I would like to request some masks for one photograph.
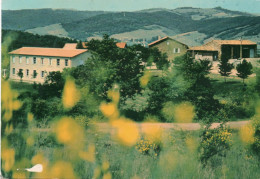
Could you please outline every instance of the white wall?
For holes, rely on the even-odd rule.
[[[25,82],[32,82],[43,83],[45,79],[49,72],[56,71],[63,71],[64,68],[74,67],[80,65],[82,62],[84,65],[84,60],[86,60],[91,56],[90,52],[86,52],[84,53],[79,55],[73,58],[59,57],[53,57],[35,56],[15,55],[11,55],[10,58],[10,79],[15,80],[20,80],[20,78],[17,74],[19,71],[19,69],[23,69],[23,76],[22,80]],[[37,74],[36,78],[33,77],[33,70],[36,70]],[[68,61],[68,66],[65,66],[65,59],[69,60]],[[36,64],[33,63],[33,58],[36,57]],[[60,59],[60,63],[58,66],[57,63],[57,59]],[[29,70],[29,74],[27,77],[26,70]],[[44,77],[41,76],[42,71],[44,71]],[[13,68],[15,68],[15,74],[13,74]],[[28,58],[29,63],[28,64],[26,58]],[[21,57],[21,64],[19,58],[19,57]],[[13,57],[15,61],[13,64]],[[49,59],[51,59],[51,65],[49,60]],[[42,57],[43,59],[43,65],[42,62]]]

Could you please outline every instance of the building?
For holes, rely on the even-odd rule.
[[[53,48],[31,47],[23,47],[13,51],[9,53],[10,55],[10,80],[20,80],[19,72],[23,74],[22,80],[25,82],[32,82],[43,83],[45,79],[49,72],[56,71],[61,71],[65,68],[75,67],[79,65],[84,64],[84,61],[88,59],[92,54],[86,49],[76,49],[76,44],[65,44],[64,48]]]
[[[230,59],[252,58],[255,58],[257,54],[257,45],[256,43],[249,40],[213,40],[201,46],[191,47],[189,50],[194,58],[197,59],[201,59],[218,60],[222,58],[223,57]]]
[[[186,45],[176,40],[172,39],[171,38],[166,36],[167,37],[161,38],[160,37],[157,41],[151,42],[153,43],[148,44],[149,48],[158,48],[162,53],[166,53],[169,61],[173,61],[177,56],[185,55],[189,47]]]
[[[115,44],[117,45],[116,46],[119,48],[126,48],[127,46],[128,45],[124,42],[119,42]]]

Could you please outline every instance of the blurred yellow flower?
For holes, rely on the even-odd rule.
[[[34,115],[33,114],[29,112],[27,115],[27,118],[28,122],[32,122],[32,121],[34,117]]]
[[[254,128],[250,125],[246,125],[242,127],[241,126],[240,133],[240,137],[242,141],[243,142],[247,144],[248,143],[253,143],[254,141]]]
[[[106,161],[102,163],[102,169],[103,171],[107,171],[109,168],[109,163],[110,162]]]
[[[15,150],[11,148],[3,148],[2,151],[2,166],[5,172],[9,172],[12,168],[15,162]]]
[[[51,171],[51,177],[60,178],[69,178],[73,179],[77,177],[75,175],[73,169],[73,168],[71,164],[71,163],[63,161],[59,161],[57,162],[52,166]]]
[[[16,99],[18,97],[18,93],[12,90],[10,85],[9,82],[3,80],[1,86],[1,101],[3,116],[3,120],[5,121],[9,121],[12,117],[12,112],[19,109],[22,105],[22,103]]]
[[[184,102],[180,104],[175,106],[174,109],[174,118],[176,122],[181,123],[191,123],[195,115],[194,108],[194,107],[191,103],[187,102]]]
[[[71,108],[76,105],[76,104],[79,100],[80,98],[80,94],[76,87],[74,79],[70,78],[67,78],[67,79],[64,86],[63,94],[62,99],[64,108],[69,109],[67,108]]]
[[[110,172],[107,172],[109,173],[105,173],[103,176],[103,179],[112,179],[112,176]]]
[[[61,143],[67,144],[75,148],[79,148],[83,147],[84,134],[84,130],[83,129],[76,121],[69,117],[63,117],[56,123],[55,130],[56,136],[58,141]]]
[[[151,76],[151,72],[147,71],[145,71],[144,74],[140,79],[140,83],[141,87],[145,88],[150,80]]]
[[[117,115],[120,113],[118,113],[116,105],[113,103],[103,103],[100,105],[100,109],[102,113],[103,113],[105,117],[111,118],[115,118],[119,116]]]
[[[121,119],[114,120],[111,122],[112,128],[113,126],[116,130],[116,137],[123,145],[130,146],[134,145],[139,137],[139,133],[138,128],[136,123],[128,119],[124,118],[119,118]]]
[[[90,146],[89,144],[88,151],[84,152],[86,151],[81,151],[79,152],[79,156],[83,159],[90,162],[94,162],[95,160],[95,147],[92,143]]]

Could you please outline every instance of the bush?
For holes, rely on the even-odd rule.
[[[231,145],[231,135],[232,135],[229,129],[227,128],[222,124],[221,123],[220,127],[213,129],[209,129],[209,127],[206,127],[201,136],[201,139],[199,149],[200,156],[199,156],[201,161],[204,166],[209,163],[215,165],[219,164],[218,163],[218,159],[226,155],[227,150],[229,150]]]
[[[254,141],[251,147],[253,152],[258,156],[258,157],[260,161],[260,151],[259,153],[260,149],[260,114],[256,115],[253,119],[254,136]],[[260,108],[259,109],[260,111]]]
[[[136,149],[141,153],[145,155],[148,155],[154,157],[158,157],[162,149],[162,145],[160,141],[156,141],[150,140],[146,138],[142,138],[137,142],[136,147]]]

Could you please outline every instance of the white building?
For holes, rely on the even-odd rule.
[[[84,64],[84,61],[88,59],[92,54],[86,49],[76,49],[76,44],[65,44],[64,48],[53,48],[31,47],[23,47],[13,51],[9,53],[10,55],[10,80],[20,80],[18,73],[19,71],[23,73],[23,78],[21,79],[25,82],[32,82],[43,83],[45,79],[49,72],[56,71],[61,71],[65,68],[76,67],[76,66]]]

